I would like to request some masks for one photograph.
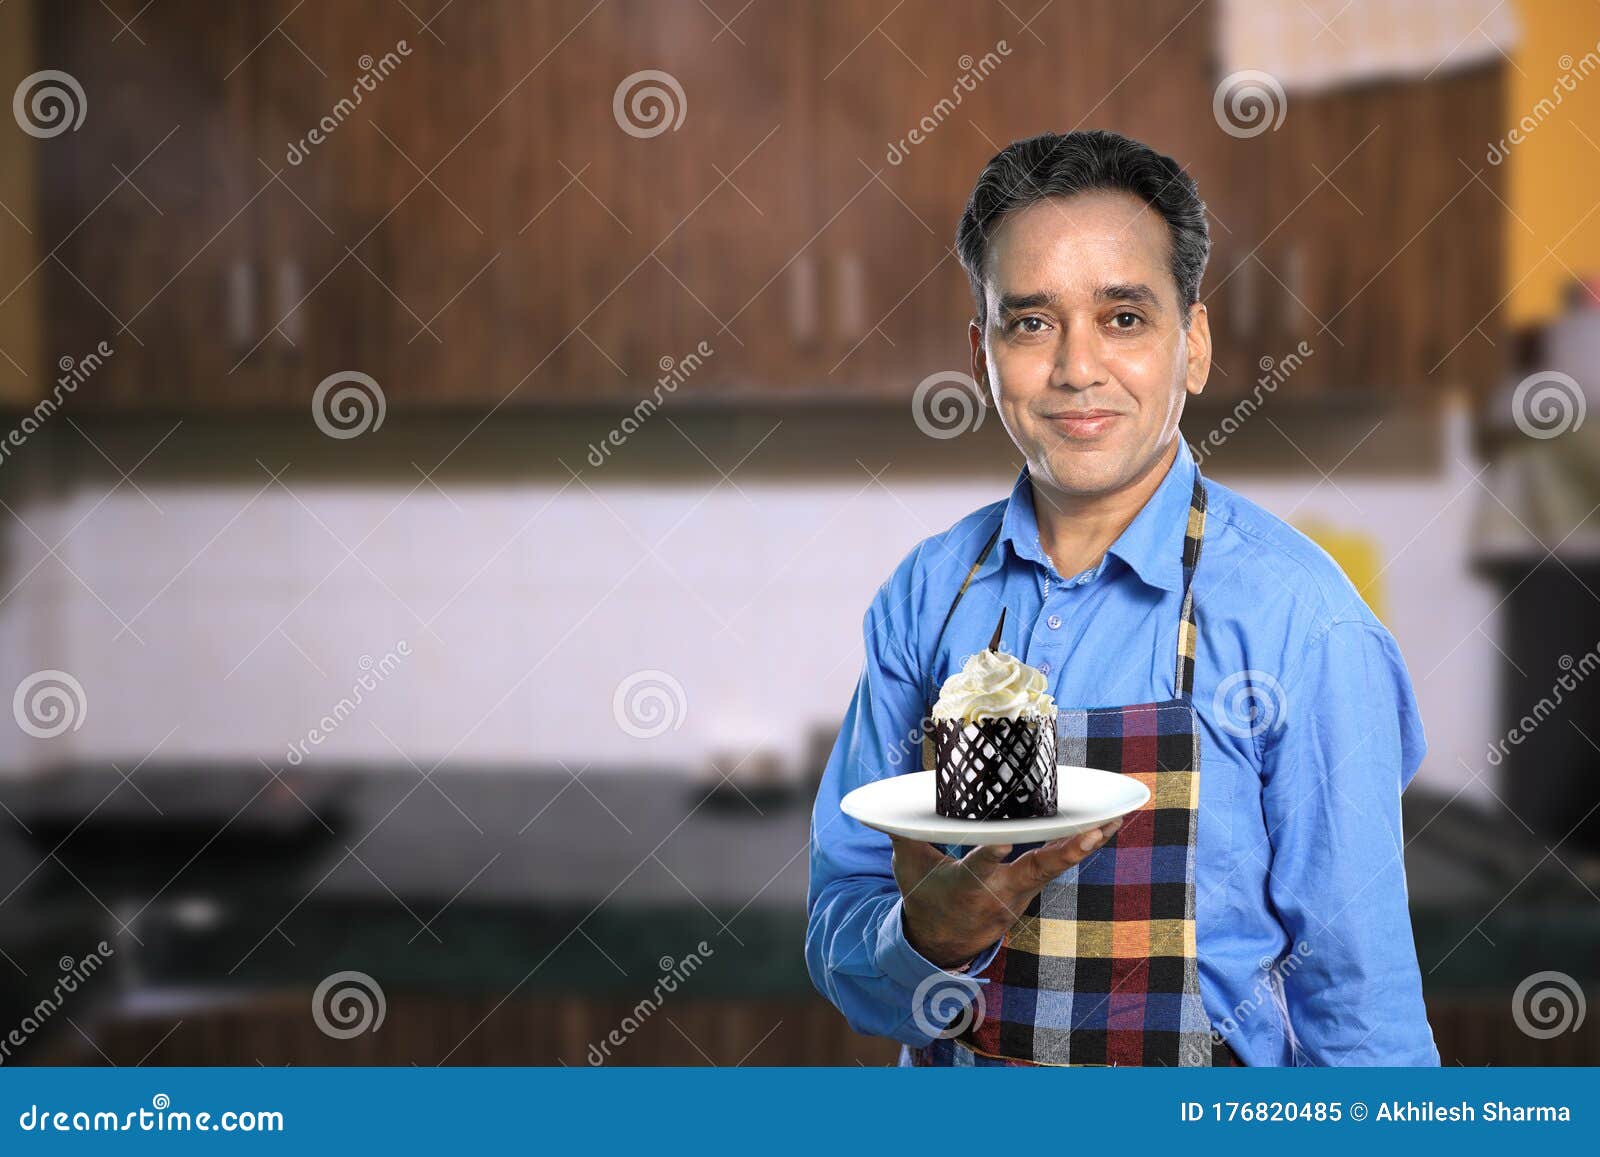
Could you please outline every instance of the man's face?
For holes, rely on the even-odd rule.
[[[985,279],[987,322],[971,326],[974,378],[988,385],[1006,430],[1027,459],[1033,477],[1063,493],[1087,497],[1113,492],[1137,481],[1162,457],[1177,428],[1186,393],[1200,394],[1209,371],[1210,337],[1204,305],[1195,305],[1186,331],[1169,259],[1171,233],[1163,217],[1134,196],[1112,191],[1043,200],[1007,216],[989,243]],[[1090,411],[1110,415],[1101,419],[1073,420]]]

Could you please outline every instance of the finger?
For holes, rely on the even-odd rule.
[[[982,845],[975,847],[961,861],[968,867],[980,872],[991,870],[996,866],[1003,865],[1012,848],[1010,844],[1000,844],[996,845]]]
[[[1036,889],[1041,888],[1057,875],[1080,862],[1098,848],[1121,828],[1122,822],[1120,818],[1094,829],[1050,842],[1020,857],[1010,865],[1019,884]]]

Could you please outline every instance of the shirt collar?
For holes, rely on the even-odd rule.
[[[1182,590],[1183,539],[1186,533],[1197,466],[1182,443],[1160,484],[1141,510],[1108,549],[1107,554],[1118,558],[1148,584],[1173,593]],[[1005,506],[999,540],[1010,543],[1013,553],[1047,567],[1051,564],[1040,543],[1032,485],[1027,466],[1023,467]]]

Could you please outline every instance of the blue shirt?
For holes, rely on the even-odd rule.
[[[1202,997],[1213,1026],[1247,1065],[1438,1065],[1423,1000],[1406,893],[1399,797],[1424,758],[1426,743],[1410,680],[1396,643],[1328,553],[1283,521],[1209,478],[1205,540],[1193,581],[1198,625],[1193,703],[1202,733],[1196,855],[1196,935]],[[888,838],[839,812],[847,792],[880,777],[920,770],[919,730],[929,690],[988,642],[1000,605],[1008,608],[1007,638],[1020,658],[1044,672],[1059,706],[1122,705],[1173,699],[1184,537],[1196,465],[1182,445],[1156,491],[1095,567],[1066,578],[1055,573],[1041,545],[1026,468],[1007,499],[974,512],[913,548],[881,587],[864,615],[865,665],[818,791],[811,828],[806,958],[813,982],[858,1031],[921,1046],[930,1040],[911,1017],[913,990],[940,970],[906,942]],[[934,655],[940,624],[1003,506],[1000,539],[964,595],[995,614],[957,614]],[[994,956],[996,944],[965,970],[976,975]]]

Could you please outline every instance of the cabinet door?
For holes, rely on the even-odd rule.
[[[663,378],[680,398],[760,398],[808,388],[817,378],[822,338],[822,275],[817,248],[815,81],[809,70],[817,16],[811,5],[762,4],[726,7],[722,18],[698,0],[624,0],[604,6],[573,36],[580,47],[559,59],[568,100],[562,155],[573,169],[586,169],[568,220],[550,214],[529,237],[528,261],[553,254],[567,281],[560,324],[583,349],[585,371],[564,389],[634,398],[655,393]],[[684,359],[701,347],[713,351],[690,369]]]
[[[293,350],[292,388],[303,393],[334,370],[358,370],[377,378],[389,399],[482,405],[639,399],[667,377],[669,394],[756,386],[796,375],[785,267],[806,237],[805,122],[787,37],[793,15],[766,4],[723,23],[696,1],[526,4],[506,0],[449,7],[425,25],[391,0],[295,7],[263,45],[263,153],[279,173],[265,246],[270,266],[286,269],[279,330]],[[311,137],[326,117],[334,127]]]
[[[1284,348],[1304,339],[1315,351],[1283,391],[1307,396],[1330,392],[1385,398],[1432,391],[1443,382],[1487,385],[1499,375],[1500,356],[1490,338],[1501,284],[1499,171],[1483,163],[1484,142],[1493,139],[1498,122],[1501,69],[1496,66],[1436,76],[1425,82],[1386,83],[1317,96],[1291,97],[1284,129],[1265,138],[1264,162],[1273,178],[1267,196],[1272,235],[1262,253],[1284,287],[1269,285],[1283,304],[1278,320]]]
[[[825,299],[823,317],[827,343],[821,383],[841,398],[910,399],[920,381],[935,373],[967,372],[971,365],[966,325],[975,312],[968,282],[955,253],[955,229],[967,195],[984,162],[1017,131],[1013,85],[1022,47],[1003,8],[889,2],[819,6],[821,26],[815,63],[821,124],[817,173],[823,230],[817,246]],[[1047,93],[1036,110],[1038,124],[1059,121],[1063,94]]]
[[[507,278],[507,260],[525,204],[553,194],[560,183],[550,163],[548,126],[555,120],[553,75],[528,68],[557,38],[551,5],[452,5],[431,22],[388,0],[353,0],[336,4],[262,6],[259,50],[258,167],[273,173],[261,243],[270,301],[260,338],[274,349],[277,371],[270,399],[305,402],[328,375],[359,373],[376,380],[387,404],[410,401],[493,403],[510,390],[507,335],[545,328],[551,284]]]
[[[1011,141],[1041,133],[1099,126],[1125,132],[1179,158],[1233,216],[1233,202],[1226,194],[1228,142],[1194,92],[1210,90],[1205,11],[1190,15],[1154,0],[1097,0],[1018,14],[1006,8],[884,3],[828,7],[817,68],[823,73],[821,166],[832,327],[828,377],[846,396],[908,397],[928,374],[969,368],[967,326],[975,305],[954,249],[955,229],[976,178],[990,158]]]
[[[45,81],[65,92],[82,124],[37,141],[42,232],[48,256],[36,275],[44,279],[48,322],[45,360],[74,378],[76,405],[184,406],[248,394],[265,358],[251,351],[257,290],[253,240],[265,177],[255,161],[251,114],[253,70],[246,8],[194,0],[163,0],[124,24],[99,5],[38,5],[39,67],[67,73],[73,82]]]

